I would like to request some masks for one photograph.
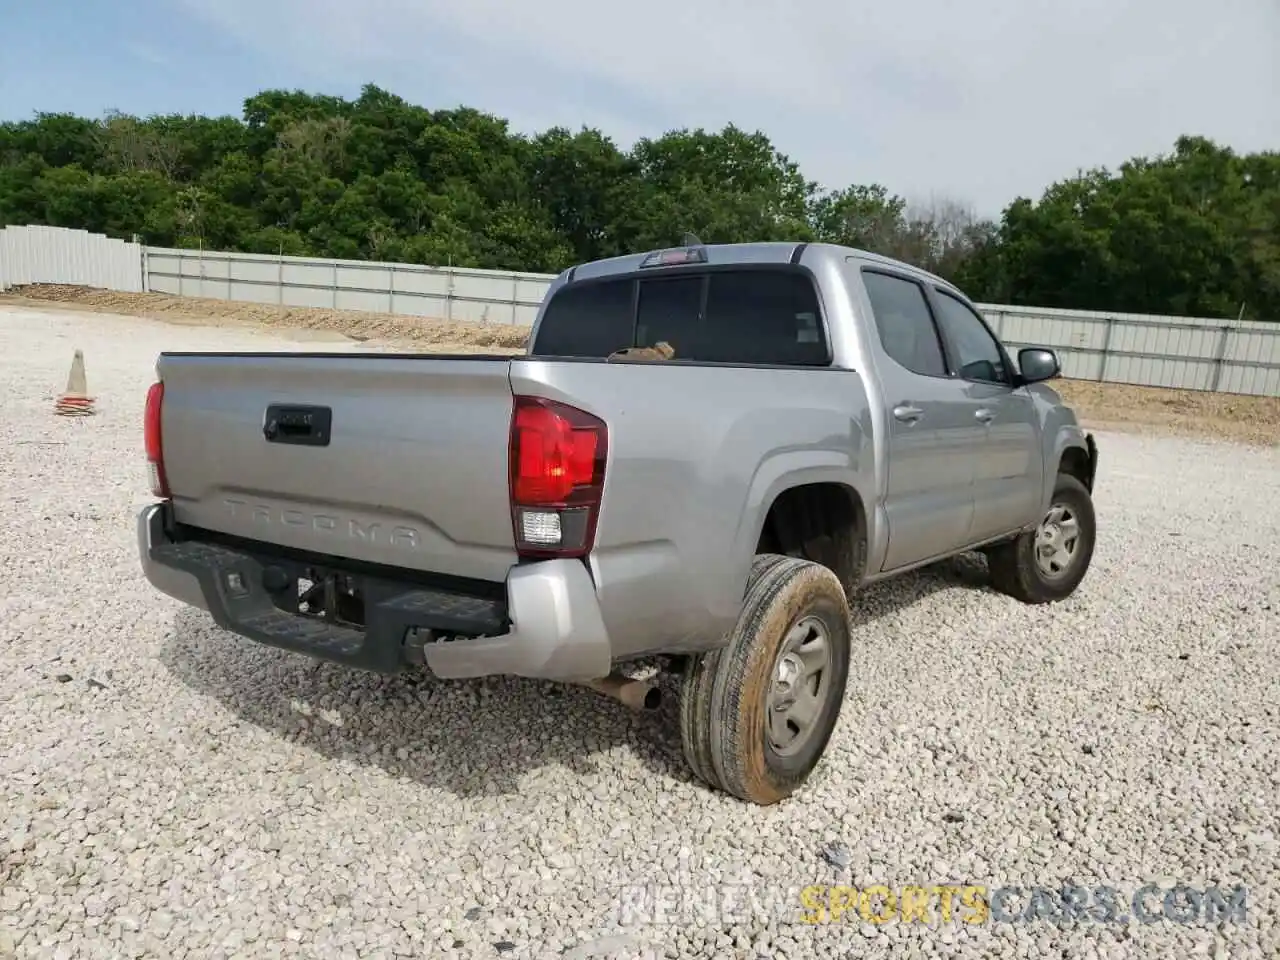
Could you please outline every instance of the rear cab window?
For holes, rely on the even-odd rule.
[[[804,366],[827,366],[832,360],[814,280],[805,270],[787,267],[669,271],[663,274],[629,275],[574,283],[560,288],[548,303],[531,353],[536,356],[601,358],[621,349],[667,341],[675,350],[675,360],[710,363]]]

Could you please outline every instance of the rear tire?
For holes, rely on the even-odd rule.
[[[681,674],[680,721],[682,750],[686,760],[696,777],[716,789],[723,788],[713,766],[711,750],[711,707],[713,686],[722,651],[714,650],[705,653],[686,656]],[[774,554],[765,554],[754,557],[743,596],[750,596],[761,576],[787,558]]]
[[[988,563],[992,588],[1027,604],[1040,604],[1061,601],[1074,593],[1089,569],[1096,539],[1096,519],[1090,493],[1079,479],[1059,472],[1048,512],[1038,527],[988,551]]]
[[[781,801],[805,783],[821,759],[840,715],[848,675],[851,643],[848,600],[837,576],[824,566],[793,558],[778,558],[763,567],[745,599],[743,610],[726,645],[707,666],[711,678],[710,719],[706,734],[712,766],[718,787],[745,801],[767,806]]]

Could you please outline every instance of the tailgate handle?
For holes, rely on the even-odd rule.
[[[331,408],[322,406],[273,405],[267,407],[264,419],[263,434],[267,442],[315,446],[328,446],[330,438],[332,415]]]

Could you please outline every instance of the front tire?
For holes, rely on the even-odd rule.
[[[1080,480],[1068,474],[1058,473],[1048,512],[1037,528],[988,551],[988,562],[992,587],[1026,604],[1040,604],[1061,601],[1074,593],[1089,569],[1096,539],[1096,518],[1090,493]]]
[[[793,558],[779,558],[767,564],[746,597],[742,611],[725,647],[717,653],[713,671],[708,734],[711,761],[719,787],[743,800],[764,806],[780,802],[805,783],[820,761],[839,718],[849,672],[851,641],[849,607],[843,586],[833,572],[818,564]]]

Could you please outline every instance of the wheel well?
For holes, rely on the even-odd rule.
[[[766,516],[756,549],[756,553],[778,553],[810,560],[831,569],[837,576],[847,592],[851,593],[863,577],[867,554],[865,511],[857,492],[843,484],[826,482],[802,485],[785,490],[776,497]]]
[[[1063,452],[1057,472],[1067,474],[1076,478],[1087,488],[1090,486],[1089,465],[1089,456],[1086,451],[1078,447],[1070,447]]]

